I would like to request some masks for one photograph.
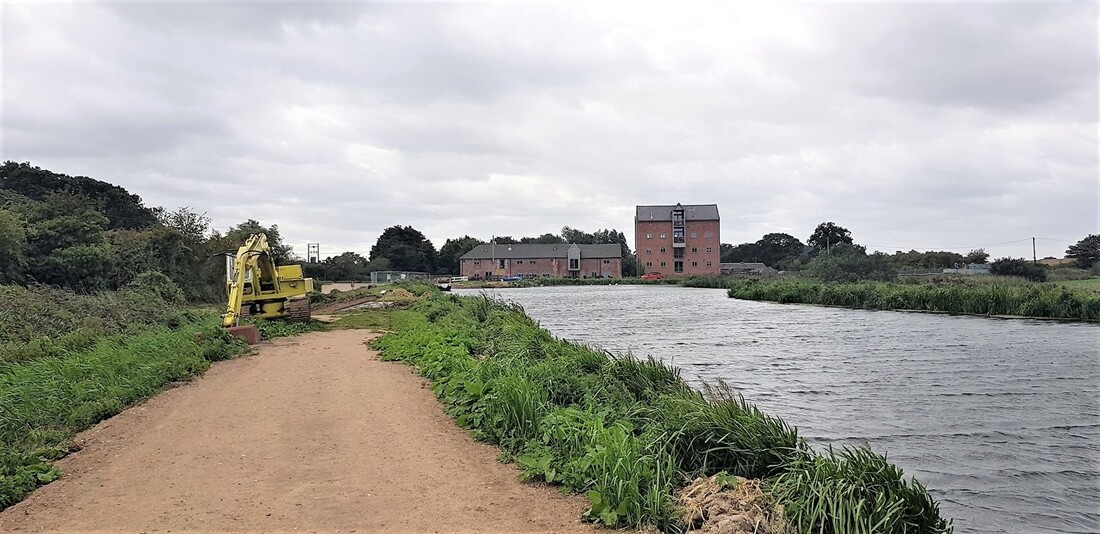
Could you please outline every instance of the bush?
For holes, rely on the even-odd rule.
[[[1020,277],[1037,282],[1045,282],[1047,279],[1047,272],[1045,267],[1017,258],[1001,258],[992,263],[990,268],[990,272],[995,275]]]
[[[852,282],[866,280],[874,280],[887,281],[896,279],[898,272],[887,254],[879,253],[867,255],[857,248],[846,246],[836,246],[831,253],[819,256],[814,259],[808,264],[807,269],[810,276],[825,281]]]
[[[124,287],[124,290],[148,296],[162,301],[169,304],[179,304],[185,301],[183,292],[169,277],[157,271],[146,271],[138,275]]]

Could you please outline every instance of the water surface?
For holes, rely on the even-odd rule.
[[[656,286],[575,286],[497,290],[488,292],[518,303],[554,335],[616,351],[659,357],[680,367],[688,382],[725,380],[769,413],[780,416],[816,445],[867,443],[929,487],[960,533],[1100,533],[1100,326],[1090,324],[843,309],[730,300],[722,290]]]

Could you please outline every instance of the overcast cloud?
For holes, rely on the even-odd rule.
[[[622,229],[632,242],[635,204],[718,203],[724,243],[754,241],[767,232],[787,232],[805,240],[818,222],[833,220],[876,249],[966,247],[1039,237],[1039,256],[1061,256],[1069,242],[1098,231],[1098,98],[1098,4],[1055,4],[690,6],[403,4],[2,4],[3,158],[123,185],[151,206],[193,206],[224,228],[251,217],[277,225],[302,256],[307,242],[321,242],[322,254],[368,250],[385,226],[412,224],[439,246],[450,236],[539,235],[562,227]],[[996,256],[1031,256],[1029,241],[986,247]]]

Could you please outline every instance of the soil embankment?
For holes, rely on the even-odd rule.
[[[593,528],[577,521],[587,504],[583,498],[562,496],[555,488],[521,483],[514,467],[497,463],[498,450],[473,441],[445,415],[424,381],[402,364],[379,361],[376,354],[363,345],[369,334],[348,330],[284,338],[261,347],[259,354],[218,364],[200,379],[170,390],[79,435],[82,450],[58,462],[66,477],[35,491],[30,497],[0,514],[0,531],[113,531],[562,532],[595,532]]]

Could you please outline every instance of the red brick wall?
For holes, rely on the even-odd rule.
[[[673,228],[671,221],[636,221],[635,236],[635,248],[639,267],[648,273],[659,272],[666,276],[684,276],[714,274],[720,274],[720,221],[697,221],[687,220],[685,224],[685,242],[683,262],[683,272],[678,273],[674,271],[674,260],[672,232]],[[706,237],[709,232],[711,237]]]
[[[567,258],[528,258],[526,259],[504,259],[504,268],[500,268],[500,260],[474,260],[466,259],[460,260],[460,275],[475,278],[486,278],[488,272],[488,277],[515,276],[529,276],[531,272],[542,278],[548,272],[550,277],[570,277]],[[621,258],[607,258],[607,263],[601,258],[582,258],[579,277],[598,277],[602,277],[605,272],[609,273],[612,278],[622,278],[622,263]]]

